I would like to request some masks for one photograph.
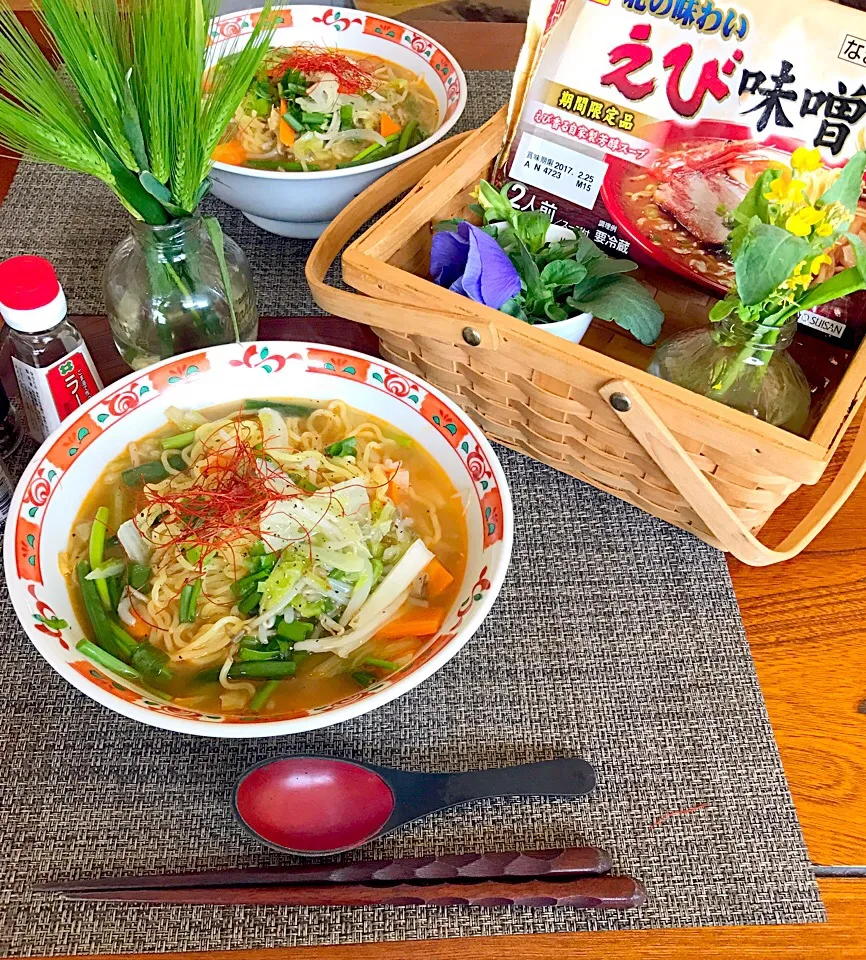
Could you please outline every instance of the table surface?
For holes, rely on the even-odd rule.
[[[819,883],[829,916],[828,925],[678,930],[471,939],[424,942],[426,960],[552,960],[565,950],[573,960],[615,950],[622,958],[717,958],[807,956],[819,951],[834,959],[866,957],[863,915],[866,910],[866,645],[863,641],[866,618],[866,524],[866,487],[864,483],[827,529],[799,558],[770,568],[751,568],[729,559],[730,571],[772,725],[811,858],[821,869]],[[406,18],[447,46],[467,69],[511,69],[515,64],[523,33],[523,24],[425,21],[421,18]],[[400,960],[421,950],[416,946],[391,943],[358,946],[200,954],[214,960],[283,960],[290,957],[299,960]],[[347,321],[341,324],[314,319],[262,320],[262,336],[323,340],[370,351],[370,332]],[[80,325],[106,382],[128,372],[114,349],[105,318],[86,318]],[[834,461],[820,485],[802,489],[775,514],[762,536],[773,544],[801,518],[829,482],[837,466]],[[6,195],[17,161],[0,157],[0,200]]]

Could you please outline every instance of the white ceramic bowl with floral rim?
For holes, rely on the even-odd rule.
[[[466,104],[466,78],[453,56],[433,39],[409,26],[381,16],[350,9],[310,5],[284,7],[273,12],[280,19],[271,45],[284,46],[306,43],[382,57],[423,77],[437,99],[440,120],[438,128],[422,143],[395,156],[355,168],[337,170],[290,173],[257,170],[216,162],[211,175],[213,195],[242,211],[249,220],[267,231],[289,237],[316,238],[348,203],[384,173],[442,139],[457,124]],[[220,16],[212,22],[210,35],[213,60],[242,46],[261,13],[261,8]]]
[[[507,483],[495,454],[478,427],[444,395],[396,366],[354,352],[312,344],[274,341],[220,346],[161,362],[116,382],[84,405],[45,441],[25,471],[15,491],[5,532],[4,565],[13,606],[31,642],[59,674],[88,696],[118,713],[157,727],[204,736],[259,737],[290,734],[338,723],[374,709],[415,687],[455,655],[477,630],[500,590],[509,563],[513,532],[513,511]],[[440,631],[409,665],[393,676],[329,706],[268,718],[238,718],[198,712],[153,699],[122,683],[84,658],[74,646],[87,633],[75,615],[66,581],[58,570],[58,554],[67,549],[72,523],[100,471],[131,442],[164,425],[167,406],[195,409],[251,398],[299,397],[323,400],[339,398],[394,425],[430,451],[467,501],[468,557],[461,590]],[[59,630],[43,622],[57,617],[68,622],[68,627]]]

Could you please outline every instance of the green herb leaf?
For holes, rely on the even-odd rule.
[[[825,192],[818,200],[825,204],[839,202],[852,213],[856,209],[863,187],[863,177],[866,170],[866,151],[861,150],[856,153],[848,160],[839,177]]]
[[[500,312],[504,313],[511,316],[524,321],[528,320],[523,304],[523,296],[519,294],[505,302],[500,308]]]
[[[809,310],[835,299],[861,290],[866,289],[866,283],[858,267],[852,267],[837,274],[825,281],[808,289],[805,295],[796,306],[796,310]]]
[[[326,447],[325,452],[328,456],[344,458],[350,456],[357,456],[357,442],[356,437],[352,436],[338,441]]]
[[[769,223],[769,202],[764,195],[769,191],[774,180],[780,176],[780,171],[771,168],[764,171],[757,179],[733,213],[734,220],[739,223],[745,223],[757,216],[761,222]]]
[[[478,187],[480,204],[484,209],[487,220],[503,220],[511,222],[517,212],[505,195],[507,184],[501,191],[497,191],[487,180],[481,180]]]
[[[532,255],[539,253],[546,243],[546,236],[551,224],[551,220],[549,214],[535,211],[530,212],[519,212],[512,222],[517,235],[526,245]]]
[[[541,283],[551,286],[572,286],[583,281],[587,274],[587,268],[584,264],[569,260],[555,260],[545,265],[540,274]]]
[[[797,237],[785,230],[772,224],[758,223],[753,226],[750,222],[749,231],[734,260],[737,291],[744,305],[756,304],[767,298],[778,286],[789,278],[796,265],[808,255],[810,250],[809,243],[803,238]]]
[[[725,298],[716,302],[709,312],[709,320],[712,322],[718,322],[728,317],[732,313],[739,303],[739,298],[734,295]]]
[[[619,277],[616,282],[610,283],[591,297],[584,299],[568,298],[568,304],[582,312],[589,312],[600,319],[611,320],[630,332],[642,343],[649,345],[657,339],[663,323],[663,313],[647,289],[636,280],[629,277]]]

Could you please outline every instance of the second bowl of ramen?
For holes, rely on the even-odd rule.
[[[5,535],[5,563],[13,604],[34,645],[60,674],[95,700],[134,719],[182,732],[235,737],[284,734],[335,723],[372,709],[410,689],[451,658],[476,630],[497,594],[509,562],[512,532],[510,496],[496,457],[477,427],[436,391],[392,366],[361,355],[303,344],[274,342],[223,346],[158,364],[107,388],[67,421],[41,448],[18,485]]]
[[[466,102],[466,77],[452,56],[433,39],[401,23],[360,11],[305,5],[280,9],[271,50],[238,109],[222,143],[217,148],[212,178],[214,194],[264,229],[285,236],[316,238],[347,203],[384,173],[444,137],[458,121]],[[215,18],[211,30],[212,70],[218,70],[221,59],[237,52],[252,31],[261,11],[251,10]]]

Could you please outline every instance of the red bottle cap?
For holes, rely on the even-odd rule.
[[[46,330],[60,322],[66,316],[66,300],[53,267],[46,259],[36,256],[18,256],[0,262],[0,314],[11,327],[22,332],[37,332]]]

